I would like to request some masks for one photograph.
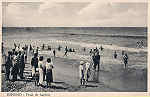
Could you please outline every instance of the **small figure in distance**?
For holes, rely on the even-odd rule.
[[[48,44],[48,50],[52,51],[51,50],[51,48]]]
[[[125,69],[127,68],[128,60],[128,56],[126,52],[123,56],[123,58]]]
[[[102,52],[104,48],[101,46],[100,49]]]
[[[84,53],[86,50],[85,46],[83,49]]]
[[[115,50],[114,54],[114,58],[117,59],[117,54]]]
[[[59,44],[58,51],[61,51],[61,47],[62,48]]]
[[[53,53],[54,57],[56,57],[56,52],[54,48]]]
[[[64,56],[67,56],[68,51],[68,47],[66,45],[65,52]]]

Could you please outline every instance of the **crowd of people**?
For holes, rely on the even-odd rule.
[[[15,51],[14,52],[12,51],[8,51],[8,56],[6,58],[5,68],[6,70],[6,80],[10,80],[10,73],[12,77],[12,81],[16,81],[17,79],[17,75],[21,78],[19,79],[24,79],[23,72],[24,72],[25,64],[25,57],[24,52],[18,51],[19,52]]]
[[[27,62],[28,53],[30,52],[33,57],[32,58],[30,63],[32,68],[32,75],[31,73],[32,78],[35,82],[35,85],[44,87],[44,85],[43,84],[45,80],[47,84],[47,86],[51,86],[51,84],[53,81],[53,72],[52,72],[54,67],[52,58],[48,57],[46,63],[43,62],[44,57],[40,55],[39,54],[39,48],[38,46],[35,50],[30,44],[29,46],[25,45],[25,46],[21,48],[19,44],[18,47],[14,42],[14,49],[13,49],[10,51],[8,51],[8,55],[6,58],[5,68],[6,80],[18,81],[17,80],[19,75],[20,79],[24,79],[24,71],[25,65]],[[101,59],[100,52],[104,50],[104,49],[102,46],[98,49],[97,47],[93,49],[90,49],[89,56],[90,54],[91,58],[90,62],[88,61],[83,60],[80,62],[79,69],[79,74],[80,82],[81,86],[85,86],[87,83],[91,75],[91,69],[95,71],[93,72],[99,72],[100,70],[100,63]],[[128,55],[123,50],[122,52],[123,60],[125,68],[127,68],[128,60]],[[64,56],[67,56],[67,53],[70,52],[75,52],[75,49],[68,48],[67,45],[64,50]],[[114,54],[114,59],[117,59],[117,51],[115,51]],[[53,52],[54,57],[56,57],[56,51],[55,49],[51,52]],[[2,44],[2,54],[4,51],[4,44]],[[62,48],[59,44],[58,51],[61,51]],[[46,49],[45,48],[45,44],[42,45],[42,50]],[[47,50],[51,50],[52,49],[49,45]],[[86,48],[84,46],[83,51],[86,52]]]

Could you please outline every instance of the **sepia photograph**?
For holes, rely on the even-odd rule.
[[[77,0],[72,1],[66,0],[40,0],[42,1],[30,2],[2,2],[2,31],[1,54],[1,92],[148,92],[148,74],[147,70],[148,66],[148,15],[148,2],[144,0],[141,2],[123,2],[115,0]]]

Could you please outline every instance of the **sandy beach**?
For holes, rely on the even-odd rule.
[[[44,56],[44,60],[45,60],[49,57],[53,58],[54,66],[54,80],[53,87],[51,88],[44,88],[38,87],[34,85],[34,82],[27,78],[30,76],[31,72],[31,65],[29,64],[31,59],[31,54],[28,60],[28,64],[26,64],[25,72],[24,74],[27,79],[26,81],[17,81],[11,85],[16,85],[18,88],[20,84],[20,88],[11,89],[9,90],[7,85],[11,86],[9,82],[3,81],[2,90],[5,91],[11,91],[15,92],[19,91],[32,92],[43,92],[43,91],[47,92],[51,91],[56,92],[61,92],[66,91],[64,92],[70,91],[77,92],[85,92],[83,91],[90,92],[143,92],[147,91],[147,67],[146,63],[147,59],[143,56],[142,55],[147,53],[146,50],[141,49],[137,49],[131,50],[133,49],[128,49],[129,58],[129,62],[128,69],[124,69],[124,67],[121,56],[121,50],[117,48],[115,50],[117,49],[118,57],[118,59],[114,59],[112,55],[113,55],[114,50],[112,50],[113,46],[110,45],[111,48],[105,48],[105,45],[104,47],[104,51],[100,52],[101,57],[100,66],[99,79],[99,83],[92,82],[92,81],[88,82],[88,84],[86,88],[80,87],[79,78],[79,72],[78,68],[80,60],[90,61],[89,50],[88,46],[86,52],[82,51],[83,47],[74,45],[70,42],[64,43],[64,45],[62,41],[61,45],[64,49],[66,45],[77,50],[77,52],[70,52],[67,54],[69,55],[64,57],[64,52],[63,48],[61,52],[56,50],[56,56],[54,59],[52,51],[44,50],[40,50],[39,52],[39,56],[42,55]],[[51,41],[51,45],[55,50],[60,43],[53,41]],[[29,40],[25,41],[21,40],[23,41],[22,43],[28,43]],[[33,45],[39,42],[32,41]],[[22,42],[20,40],[19,43],[21,43]],[[25,44],[20,44],[23,45]]]

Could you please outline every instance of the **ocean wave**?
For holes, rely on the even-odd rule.
[[[147,36],[145,35],[131,35],[133,34],[129,35],[123,34],[125,35],[121,34],[91,34],[85,33],[87,34],[82,33],[78,34],[74,33],[58,33],[59,36],[60,34],[63,35],[68,35],[75,36],[80,35],[87,36],[91,36],[104,37],[114,37],[127,38],[147,38]],[[53,34],[58,34],[56,33],[50,33]]]
[[[98,48],[102,47],[101,46],[106,49],[117,50],[122,50],[132,52],[139,52],[144,51],[142,52],[147,52],[147,48],[146,47],[144,48],[136,48],[122,47],[115,45],[111,44],[113,45],[96,44],[92,43],[80,42],[69,41],[57,40],[52,40],[51,42],[61,43],[73,45],[78,45],[82,47],[93,48],[97,47]]]
[[[96,48],[94,47],[100,48],[101,46],[105,49],[116,50],[122,50],[132,52],[147,52],[147,47],[139,48],[138,48],[122,47],[117,45],[111,44],[98,44],[94,43],[80,42],[79,42],[64,40],[50,39],[46,40],[48,39],[43,40],[35,39],[30,40],[22,39],[16,39],[12,41],[11,39],[12,44],[11,42],[10,44],[10,40],[6,40],[4,41],[6,46],[10,46],[12,45],[13,47],[13,43],[21,43],[22,45],[27,44],[31,44],[37,46],[38,46],[44,43],[45,44],[53,44],[54,47],[57,47],[58,45],[62,45],[66,46],[73,45],[76,47],[81,47],[92,48]]]

